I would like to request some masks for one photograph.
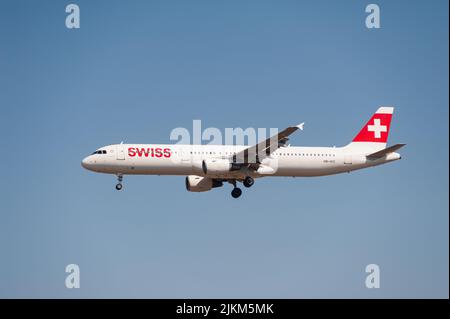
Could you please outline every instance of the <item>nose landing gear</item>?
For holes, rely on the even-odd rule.
[[[120,175],[117,175],[118,182],[115,187],[117,191],[118,190],[121,190],[123,187],[122,183],[123,177],[123,176],[119,174]]]

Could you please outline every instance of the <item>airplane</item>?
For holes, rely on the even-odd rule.
[[[115,144],[102,147],[83,159],[81,165],[86,169],[94,172],[112,174],[117,176],[116,190],[122,190],[123,175],[186,175],[185,182],[186,189],[191,192],[205,192],[221,186],[226,182],[234,186],[231,193],[233,198],[241,197],[242,191],[237,185],[238,181],[248,188],[254,184],[256,178],[272,176],[299,177],[307,177],[331,175],[362,169],[388,163],[401,159],[401,155],[395,152],[407,144],[396,144],[386,148],[394,108],[382,106],[378,109],[349,144],[341,147],[295,147],[287,144],[288,137],[298,130],[303,130],[304,123],[289,127],[269,138],[252,146],[238,145],[191,145],[169,144]]]

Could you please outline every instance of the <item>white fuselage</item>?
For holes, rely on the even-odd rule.
[[[402,158],[395,152],[406,144],[396,144],[386,148],[390,125],[394,108],[382,106],[372,116],[350,143],[342,147],[296,147],[286,146],[289,136],[295,132],[304,129],[304,123],[288,127],[252,146],[234,145],[128,144],[116,144],[103,147],[82,160],[82,167],[92,171],[117,175],[116,190],[122,190],[123,175],[185,175],[186,189],[191,192],[204,192],[222,186],[225,181],[233,185],[232,198],[239,198],[243,192],[237,185],[238,181],[248,188],[254,184],[254,178],[269,176],[281,176],[304,177],[331,175],[384,164]]]
[[[252,170],[245,167],[235,171],[212,173],[205,173],[202,169],[203,160],[228,160],[236,153],[246,148],[248,146],[220,145],[189,145],[147,144],[117,144],[103,147],[93,154],[85,158],[82,162],[83,167],[96,172],[120,175],[136,174],[149,175],[195,175],[221,179],[242,179],[246,176],[258,177],[271,176],[282,176],[305,177],[329,175],[336,174],[378,165],[400,159],[400,155],[396,153],[391,153],[381,158],[373,160],[365,157],[373,151],[364,147],[280,147],[268,157],[262,159],[257,170]]]

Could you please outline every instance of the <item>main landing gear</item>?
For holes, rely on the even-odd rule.
[[[242,190],[236,186],[236,180],[233,180],[229,181],[233,186],[234,187],[231,193],[231,196],[234,198],[239,198],[242,194]],[[248,176],[242,181],[244,186],[247,188],[251,187],[254,183],[254,179],[252,177]]]
[[[252,177],[248,176],[244,179],[243,184],[244,186],[248,188],[252,186],[254,183],[254,179]]]
[[[237,198],[241,196],[242,192],[242,190],[240,188],[236,187],[232,190],[231,194],[233,198]]]
[[[118,182],[115,187],[117,191],[118,190],[120,191],[123,187],[122,183],[123,177],[123,176],[119,174],[120,175],[117,175]]]

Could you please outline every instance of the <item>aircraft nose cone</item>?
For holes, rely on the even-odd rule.
[[[87,157],[83,159],[81,163],[82,167],[89,170],[91,166],[91,165],[90,161],[88,157]]]

